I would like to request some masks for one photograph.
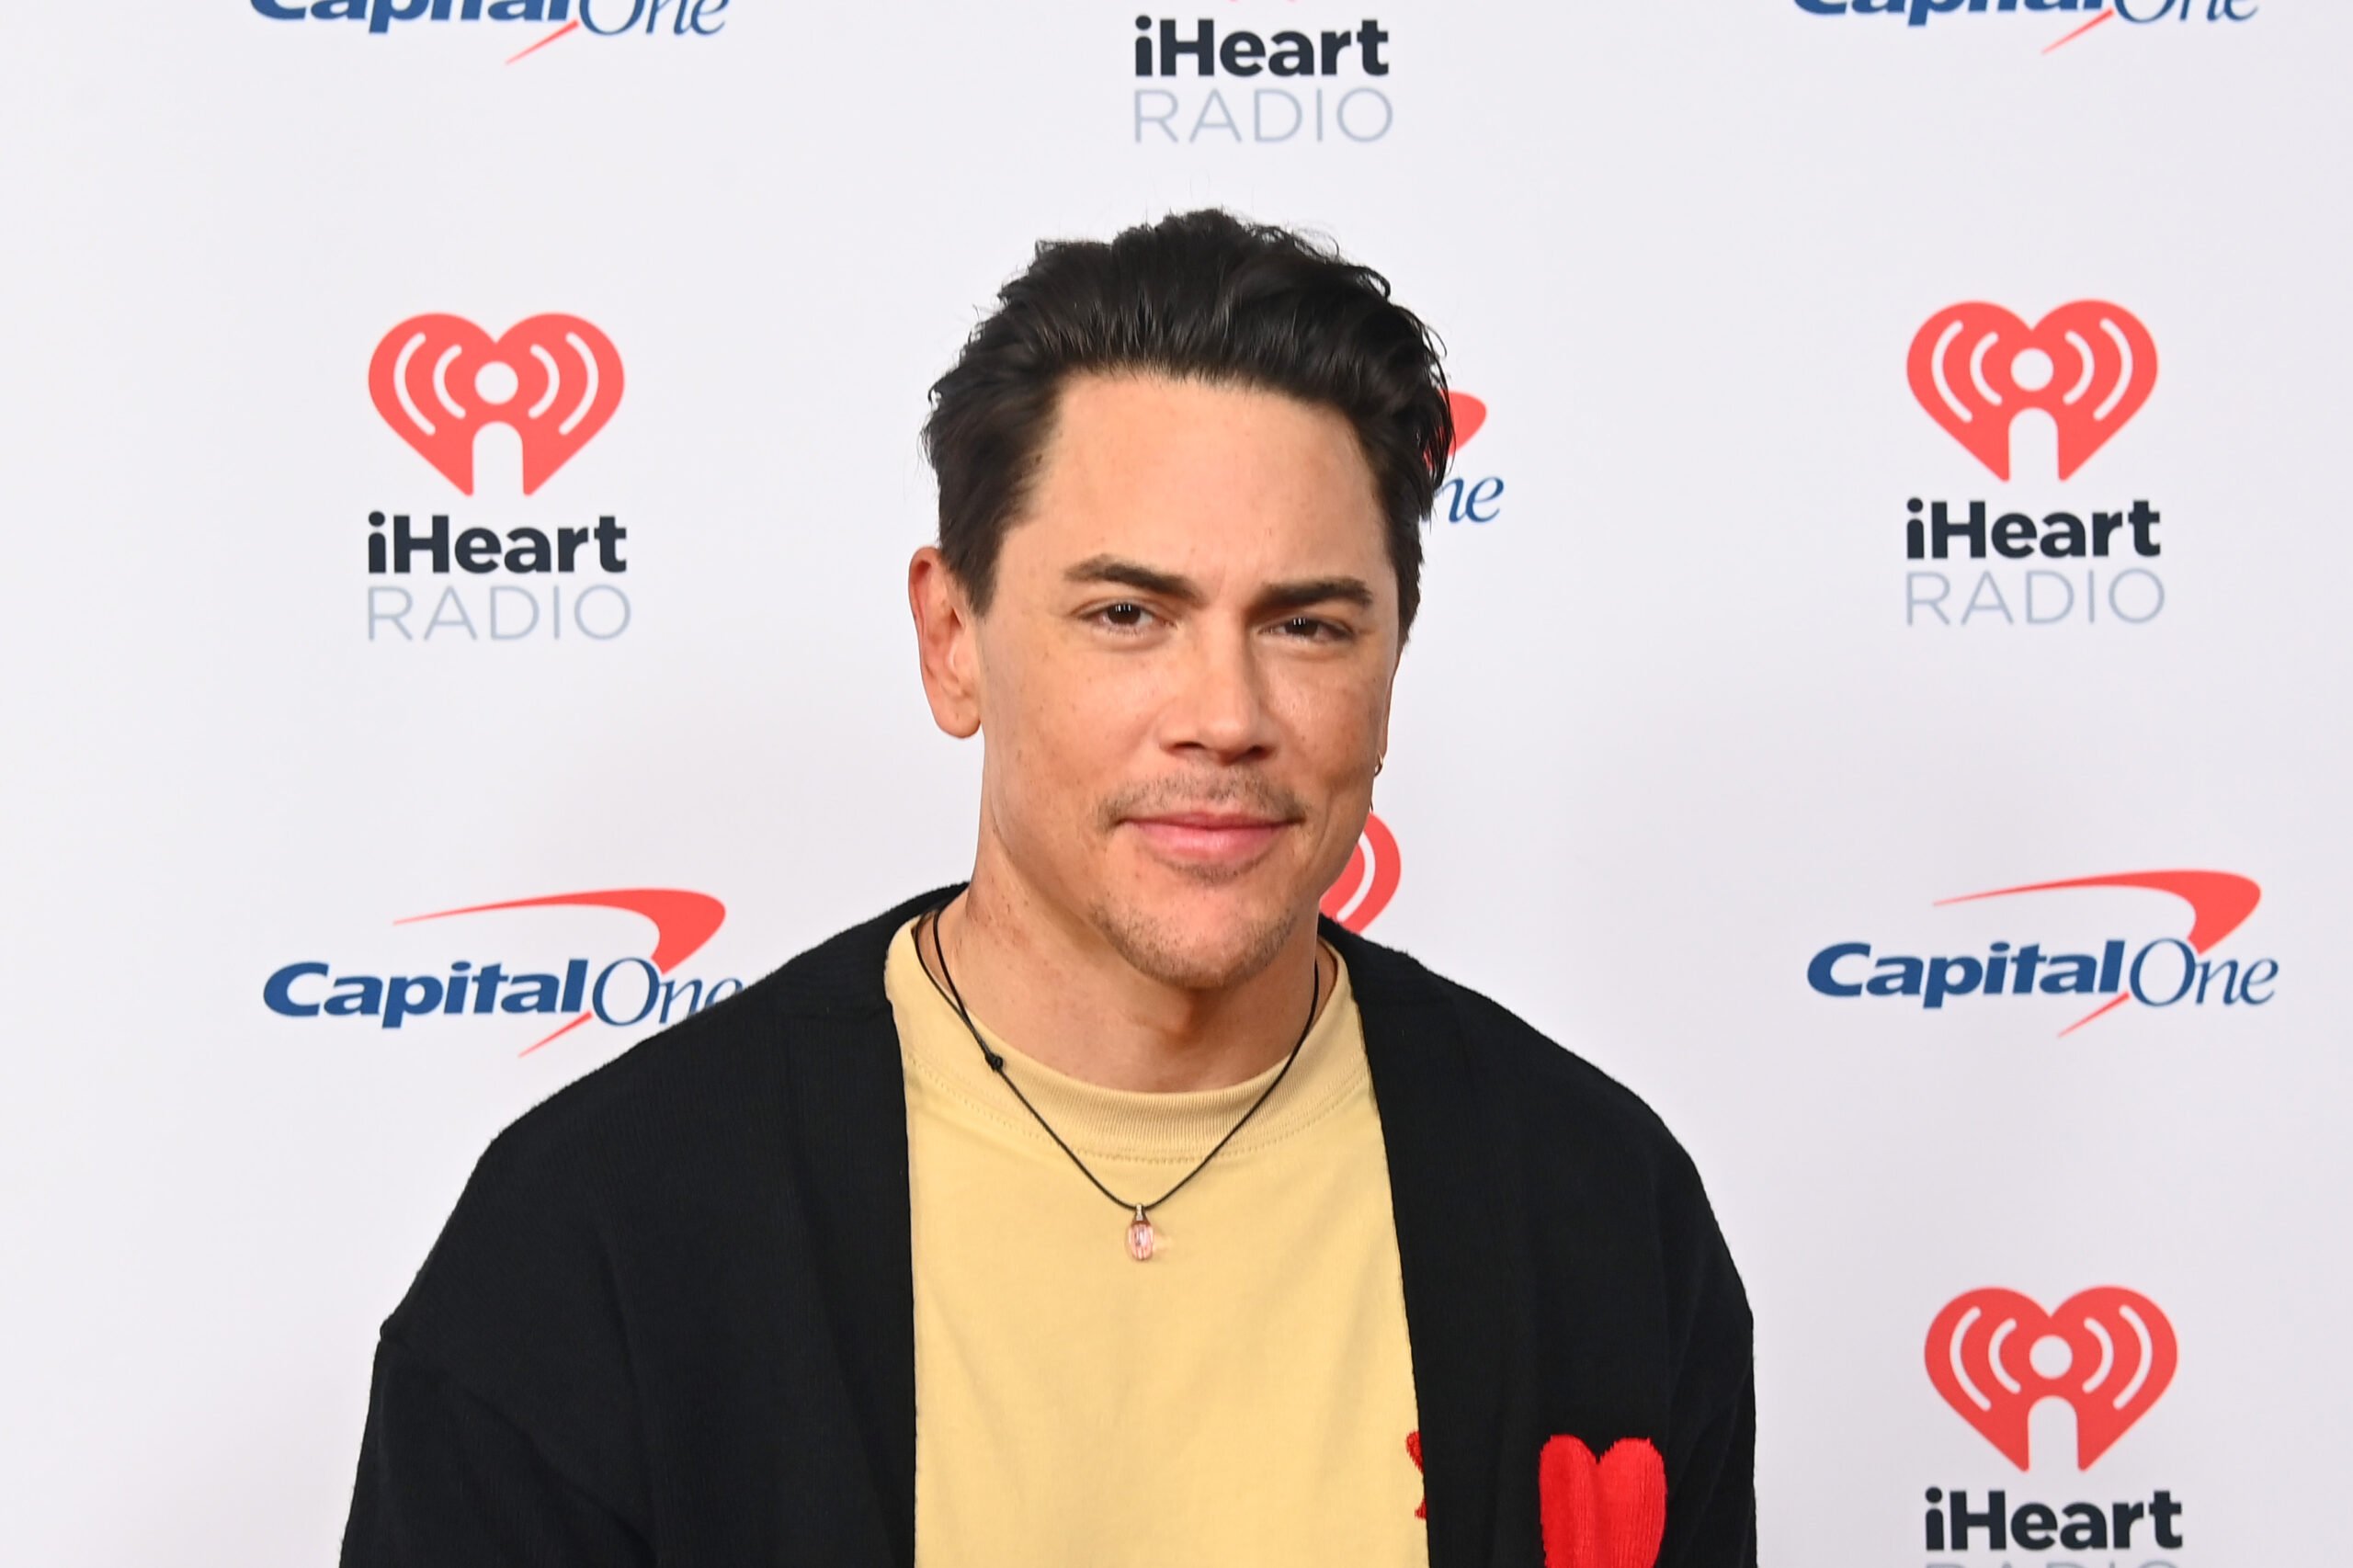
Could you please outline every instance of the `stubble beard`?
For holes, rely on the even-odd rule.
[[[1090,924],[1130,966],[1162,984],[1191,991],[1224,990],[1256,976],[1272,963],[1296,932],[1302,912],[1288,908],[1212,936],[1206,941],[1188,941],[1185,933],[1143,903],[1100,893],[1086,908]],[[1167,780],[1119,793],[1100,805],[1096,822],[1099,833],[1114,833],[1124,819],[1154,810],[1210,804],[1244,804],[1263,816],[1302,824],[1308,814],[1296,796],[1253,775],[1241,774],[1203,781]],[[1266,865],[1230,868],[1195,867],[1186,874],[1196,886],[1207,888],[1238,882],[1264,874]]]
[[[1293,910],[1247,923],[1206,951],[1149,912],[1101,898],[1088,910],[1089,922],[1128,965],[1160,983],[1189,991],[1214,991],[1233,987],[1258,974],[1275,960],[1295,933],[1301,915]]]

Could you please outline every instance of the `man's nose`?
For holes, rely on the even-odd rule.
[[[1165,742],[1173,747],[1197,746],[1222,761],[1233,761],[1267,750],[1273,743],[1273,725],[1262,671],[1247,631],[1221,629],[1192,640],[1166,714]]]

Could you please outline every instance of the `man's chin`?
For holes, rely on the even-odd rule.
[[[1279,902],[1250,895],[1239,888],[1202,888],[1196,885],[1171,890],[1166,896],[1108,900],[1091,912],[1093,924],[1131,966],[1160,983],[1190,990],[1221,990],[1248,980],[1271,963],[1297,927],[1302,913]]]

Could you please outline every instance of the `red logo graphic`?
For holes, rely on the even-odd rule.
[[[586,321],[565,314],[542,314],[518,323],[495,341],[472,323],[454,315],[430,312],[404,321],[381,341],[370,361],[369,388],[376,408],[390,426],[464,494],[473,494],[474,437],[486,424],[505,424],[520,437],[524,494],[531,494],[600,430],[617,408],[624,386],[620,360],[608,337]]]
[[[2066,481],[2137,413],[2152,391],[2158,368],[2154,341],[2138,319],[2120,307],[2098,301],[2080,301],[2058,307],[2032,327],[2001,306],[1978,301],[1955,305],[1928,319],[1913,339],[1908,358],[1908,381],[1916,398],[1933,419],[2002,481],[2010,478],[2010,433],[2013,421],[2023,411],[2040,408],[2052,417],[2057,428],[2057,478]]]
[[[2189,904],[2194,921],[2185,940],[2200,958],[2238,928],[2251,915],[2262,897],[2258,883],[2238,874],[2204,870],[2172,870],[2095,876],[2011,887],[1938,901],[1937,906],[2034,892],[2086,888],[2136,888],[2169,893]],[[2062,1030],[2060,1039],[2132,1000],[2128,990]]]
[[[2030,1298],[1994,1287],[1967,1292],[1943,1308],[1929,1330],[1925,1358],[1931,1381],[1949,1404],[2021,1471],[2029,1469],[2029,1415],[2040,1401],[2057,1397],[2075,1411],[2078,1470],[2088,1470],[2163,1394],[2177,1369],[2177,1346],[2170,1324],[2152,1301],[2128,1289],[2103,1287],[2081,1291],[2047,1315]]]
[[[1614,1442],[1598,1461],[1582,1441],[1566,1435],[1549,1437],[1540,1455],[1540,1502],[1545,1568],[1654,1568],[1663,1539],[1666,1516],[1666,1483],[1661,1455],[1648,1439],[1628,1438]]]
[[[1453,442],[1449,454],[1459,453],[1480,430],[1487,419],[1487,406],[1482,399],[1461,392],[1449,391],[1448,395],[1454,426]]]
[[[702,893],[669,889],[628,889],[544,896],[469,906],[400,919],[393,924],[404,925],[496,911],[568,906],[616,909],[642,915],[654,926],[656,940],[649,960],[658,973],[666,976],[709,941],[723,921],[726,910],[720,900]],[[594,1012],[585,1011],[518,1053],[527,1056],[588,1021]]]
[[[1400,872],[1397,841],[1378,815],[1370,815],[1347,867],[1321,899],[1321,912],[1352,932],[1361,933],[1386,906],[1398,886]]]
[[[578,19],[574,19],[552,32],[541,38],[507,59],[505,63],[511,65],[577,29],[582,25]]]
[[[2074,28],[2040,51],[2047,55],[2112,18],[2115,12],[2103,11],[2087,21]]]
[[[1418,1472],[1424,1470],[1420,1433],[1416,1430],[1408,1434],[1405,1439],[1406,1449]],[[1427,1519],[1427,1497],[1415,1509],[1415,1517]]]

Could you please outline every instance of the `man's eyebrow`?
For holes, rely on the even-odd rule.
[[[1136,562],[1108,555],[1095,555],[1066,569],[1065,581],[1075,584],[1115,583],[1190,605],[1202,604],[1206,597],[1198,585],[1184,576],[1162,572]]]
[[[1193,580],[1109,555],[1097,555],[1072,566],[1065,572],[1065,580],[1074,583],[1115,583],[1189,605],[1205,603],[1206,595]],[[1370,585],[1354,576],[1332,576],[1267,585],[1256,597],[1250,609],[1257,615],[1341,600],[1369,609],[1377,600]]]
[[[1350,576],[1334,576],[1268,585],[1256,597],[1251,608],[1258,614],[1308,608],[1319,604],[1340,600],[1369,610],[1376,601],[1372,589],[1363,580]]]

